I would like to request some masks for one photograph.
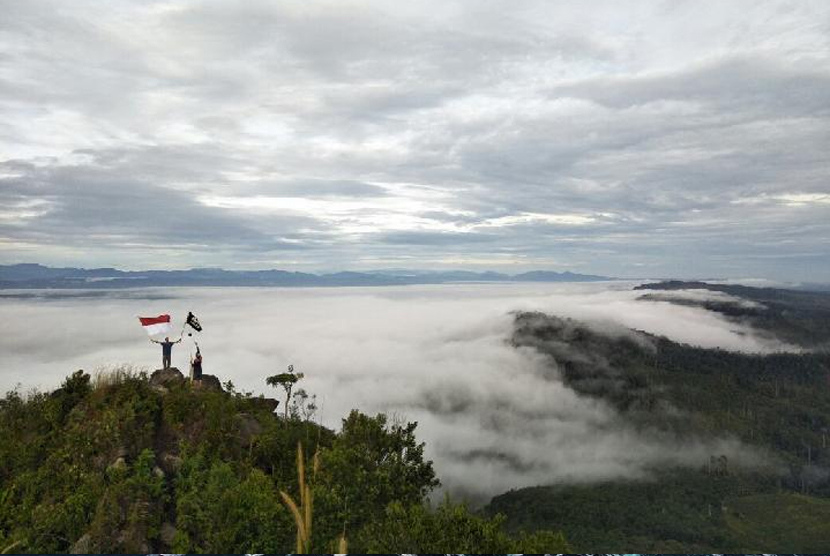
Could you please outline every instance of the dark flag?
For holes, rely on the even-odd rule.
[[[202,331],[202,327],[198,320],[192,312],[189,312],[186,319],[186,325],[188,325],[195,330],[200,332]]]

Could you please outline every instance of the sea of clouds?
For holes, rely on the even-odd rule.
[[[711,454],[728,454],[733,460],[750,462],[756,456],[732,439],[671,438],[627,424],[625,418],[604,402],[577,394],[550,372],[550,361],[531,348],[515,348],[509,343],[515,310],[533,310],[578,319],[615,334],[623,327],[664,335],[688,344],[752,352],[770,352],[789,348],[702,308],[636,299],[646,291],[632,291],[630,282],[587,284],[470,284],[376,288],[176,288],[89,292],[41,291],[5,291],[0,293],[3,318],[0,322],[0,388],[51,389],[76,368],[89,371],[126,364],[151,370],[160,366],[160,346],[150,344],[135,317],[171,313],[178,328],[189,310],[195,312],[205,329],[198,337],[204,357],[204,371],[234,382],[237,389],[281,397],[265,385],[265,376],[284,371],[289,364],[306,376],[301,385],[318,398],[318,419],[335,429],[353,407],[368,413],[383,412],[420,423],[417,432],[445,487],[475,501],[517,487],[556,482],[645,477],[652,466],[666,464],[701,466]],[[188,336],[173,351],[173,364],[186,372],[193,342]]]

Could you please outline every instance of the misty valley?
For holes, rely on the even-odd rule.
[[[830,553],[830,4],[827,0],[580,1],[382,0],[12,0],[1,3],[0,32],[0,553],[307,554]]]
[[[292,552],[296,551],[349,552],[761,552],[822,552],[830,542],[830,293],[721,283],[593,281],[589,283],[463,283],[373,287],[40,289],[0,289],[2,368],[0,383],[8,392],[0,403],[0,545],[22,552]],[[136,328],[135,315],[166,312],[182,317],[195,307],[205,330],[198,336],[206,373],[217,378],[215,383],[188,382],[186,369],[196,346],[190,337],[173,349],[173,365],[184,373],[159,374],[156,350]],[[299,500],[306,485],[313,528],[300,546],[299,526],[284,502],[286,495]],[[304,374],[288,397],[265,380],[289,367]]]

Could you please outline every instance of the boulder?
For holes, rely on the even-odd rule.
[[[168,453],[162,453],[159,459],[160,466],[162,470],[169,474],[174,473],[180,468],[183,462],[182,458],[176,455]]]
[[[216,376],[207,374],[203,374],[199,379],[193,381],[194,388],[198,389],[221,392],[223,391],[220,381]]]
[[[118,457],[113,463],[109,465],[108,470],[126,470],[127,466],[126,461],[124,457]]]
[[[69,551],[70,554],[88,554],[93,552],[91,549],[91,537],[89,533],[85,533],[72,545]]]
[[[263,410],[267,411],[271,413],[275,412],[280,402],[276,399],[263,397],[258,397],[254,398],[250,398],[250,402],[253,407],[259,410]]]
[[[262,425],[252,416],[246,413],[240,413],[236,415],[239,426],[239,431],[238,438],[241,445],[245,446],[251,443],[254,437],[262,433],[263,429]]]
[[[172,523],[168,522],[164,522],[160,529],[160,540],[167,548],[171,548],[175,541],[177,531],[175,527]]]
[[[168,388],[172,385],[177,384],[182,384],[186,379],[179,369],[172,367],[166,369],[158,369],[154,371],[150,377],[149,382],[150,386],[155,387]]]
[[[150,551],[150,547],[146,539],[133,539],[134,532],[127,530],[121,530],[121,531],[116,538],[116,543],[122,546],[128,545],[128,544],[132,545],[130,552],[144,554],[148,554]]]

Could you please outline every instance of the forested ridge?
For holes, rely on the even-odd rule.
[[[733,284],[714,284],[703,282],[690,282],[674,280],[637,286],[634,290],[647,290],[639,299],[646,300],[661,299],[655,293],[669,293],[680,290],[692,290],[718,292],[751,303],[733,303],[723,299],[697,300],[668,297],[671,303],[697,306],[719,313],[734,322],[748,324],[758,331],[775,338],[808,348],[826,351],[830,349],[830,291],[808,291],[766,287],[762,288]]]
[[[607,400],[634,426],[684,438],[735,438],[764,458],[762,466],[747,468],[721,458],[717,452],[686,469],[653,469],[645,480],[607,481],[598,484],[541,486],[512,491],[494,498],[485,511],[506,514],[508,527],[527,529],[555,524],[566,531],[575,551],[718,552],[780,551],[785,552],[826,552],[830,544],[830,354],[825,347],[830,336],[830,294],[714,285],[713,289],[759,302],[763,305],[740,308],[734,303],[713,302],[695,303],[745,321],[767,333],[779,333],[807,349],[801,353],[749,354],[690,346],[648,334],[608,336],[576,321],[535,313],[517,313],[513,344],[532,347],[553,358],[564,382],[582,394]],[[650,284],[641,288],[670,290],[696,288],[698,283]],[[655,299],[644,293],[643,303]]]
[[[280,491],[299,501],[298,443],[307,466],[302,482],[309,487],[312,501],[310,543],[304,547],[313,552],[337,552],[345,541],[350,552],[536,552],[568,550],[564,536],[554,531],[506,534],[502,517],[482,517],[448,500],[432,508],[425,498],[440,483],[415,436],[416,423],[391,422],[384,414],[369,416],[355,410],[343,419],[341,431],[333,431],[312,422],[302,394],[287,415],[273,413],[277,401],[235,391],[231,383],[210,389],[175,378],[160,384],[141,372],[116,370],[93,379],[81,370],[68,377],[60,388],[50,393],[9,392],[0,403],[0,547],[15,552],[96,552],[119,553],[178,552],[234,553],[251,552],[287,553],[297,551],[297,525]]]

